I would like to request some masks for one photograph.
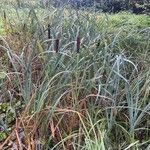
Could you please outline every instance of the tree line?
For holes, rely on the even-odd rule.
[[[96,10],[104,12],[110,12],[116,13],[122,11],[130,11],[136,14],[146,13],[150,13],[150,0],[49,0],[55,7],[63,6],[64,5],[68,4],[77,9],[89,7],[95,7]],[[45,1],[49,2],[48,1],[48,0],[42,0]]]

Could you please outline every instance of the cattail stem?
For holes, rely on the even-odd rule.
[[[55,44],[55,52],[58,53],[59,49],[59,44],[60,40],[58,39],[56,39]]]
[[[77,38],[77,53],[81,52],[80,51],[81,39],[79,35]]]

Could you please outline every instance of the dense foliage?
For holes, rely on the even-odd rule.
[[[49,3],[42,5],[34,1],[5,0],[0,5],[0,104],[0,150],[6,150],[13,149],[26,150],[150,150],[150,58],[150,17],[145,14],[138,15],[128,12],[122,12],[114,14],[98,12],[95,8],[73,9],[69,6],[61,7],[54,7],[54,3]]]
[[[67,4],[71,4],[72,7],[77,8],[89,7],[93,7],[93,6],[98,10],[105,12],[114,12],[114,13],[122,11],[132,11],[132,12],[137,14],[142,13],[149,13],[150,11],[150,1],[148,0],[94,0],[96,1],[92,0],[55,0],[54,2],[53,0],[53,5],[57,7],[62,6]],[[46,4],[45,0],[44,3]]]

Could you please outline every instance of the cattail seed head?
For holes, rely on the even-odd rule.
[[[26,23],[24,23],[23,26],[22,30],[25,32],[26,30],[26,26],[27,28]]]
[[[48,39],[51,39],[51,31],[50,24],[48,24]]]
[[[3,12],[4,18],[6,21],[6,12],[5,11]]]
[[[55,52],[58,53],[59,49],[59,45],[60,41],[58,37],[55,41]]]
[[[81,39],[79,35],[77,38],[77,46],[76,44],[77,49],[77,53],[81,52],[80,51],[80,49]]]

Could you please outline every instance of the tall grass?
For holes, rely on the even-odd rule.
[[[7,149],[7,146],[29,149],[51,149],[82,150],[129,149],[149,149],[150,137],[150,108],[149,97],[150,87],[149,83],[150,79],[149,61],[148,57],[150,52],[150,30],[148,26],[149,21],[145,21],[148,16],[136,16],[129,14],[110,15],[78,10],[78,11],[64,8],[36,9],[28,7],[20,10],[12,8],[6,11],[7,25],[10,31],[5,37],[1,36],[2,43],[0,48],[2,52],[3,63],[0,71],[5,73],[7,76],[0,76],[0,87],[3,92],[0,97],[5,102],[9,102],[15,116],[14,125],[11,131],[7,131],[10,136],[1,144],[1,149]],[[138,18],[143,19],[144,23],[135,24]],[[130,19],[126,20],[126,16],[130,16],[135,17],[133,23]],[[16,103],[20,102],[19,110],[17,105],[12,104],[13,100]],[[10,126],[6,121],[3,125]],[[7,115],[1,120],[7,120]],[[15,137],[12,141],[13,134]]]

